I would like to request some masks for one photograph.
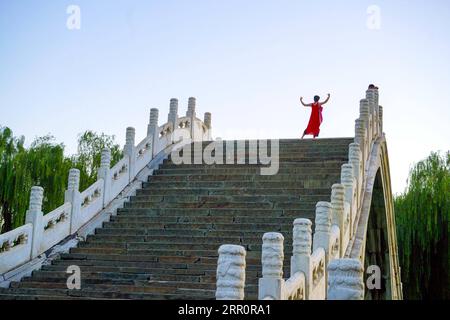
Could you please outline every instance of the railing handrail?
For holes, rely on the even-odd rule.
[[[176,135],[182,136],[180,132],[189,137],[190,141],[196,141],[211,140],[211,113],[205,113],[205,120],[209,124],[207,133],[193,129],[179,128],[173,126],[173,119],[178,118],[178,101],[172,98],[168,122],[158,127],[158,118],[159,112],[156,108],[151,110],[147,133],[142,141],[135,145],[135,129],[130,127],[126,132],[126,143],[124,149],[124,157],[114,166],[110,167],[111,155],[109,150],[102,150],[102,158],[97,180],[83,191],[79,191],[80,170],[72,169],[69,175],[69,184],[65,194],[64,204],[45,215],[42,211],[43,189],[39,187],[33,188],[30,197],[30,207],[27,213],[27,221],[25,225],[0,235],[0,249],[4,243],[5,251],[0,251],[0,275],[5,273],[35,258],[46,250],[49,244],[54,245],[65,239],[69,235],[77,233],[80,228],[96,216],[130,184],[135,180],[141,170],[158,154],[175,143],[172,137]],[[58,229],[53,234],[58,233],[53,239],[45,239],[44,228],[63,211],[70,208],[68,215],[60,220],[64,220],[64,230]],[[8,249],[20,234],[24,234],[27,245],[14,246],[22,251],[13,257]],[[195,115],[195,99],[189,98],[189,112]],[[166,136],[160,139],[158,130],[170,128],[173,130]],[[94,202],[86,202],[91,196],[95,196]],[[194,121],[202,121],[193,116]],[[28,232],[31,226],[32,232]]]

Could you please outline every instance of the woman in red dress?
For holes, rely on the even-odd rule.
[[[330,98],[330,94],[328,94],[328,96],[326,100],[322,102],[319,102],[320,98],[319,96],[315,96],[314,99],[314,103],[310,104],[305,104],[303,101],[303,97],[300,98],[300,101],[304,107],[311,107],[311,114],[310,119],[308,125],[301,138],[302,139],[303,139],[305,135],[313,135],[314,139],[319,136],[320,130],[320,126],[322,122],[323,118],[322,117],[322,112],[323,108],[322,106],[328,102]]]

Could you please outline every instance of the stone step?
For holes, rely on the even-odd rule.
[[[323,188],[331,188],[332,185],[339,182],[340,178],[337,176],[327,179],[321,179],[299,180],[294,181],[290,180],[283,181],[277,180],[272,180],[264,181],[266,180],[242,181],[157,181],[143,182],[143,188],[163,188],[168,189],[189,187],[190,188],[282,188],[280,187],[289,188],[312,188],[316,189]]]
[[[226,216],[213,215],[209,216],[205,215],[199,215],[179,216],[175,215],[167,216],[155,214],[153,215],[143,215],[123,214],[111,217],[111,221],[139,223],[152,223],[156,222],[165,223],[238,223],[252,223],[265,224],[276,223],[292,225],[295,219],[301,217],[305,217],[305,211],[300,216],[294,212],[280,210],[280,216],[267,216],[263,215],[256,216],[248,215],[244,216],[224,215]],[[307,216],[314,222],[315,215],[311,211]],[[284,212],[288,212],[288,216],[282,216]],[[225,212],[228,209],[224,209]]]
[[[320,196],[324,195],[328,196],[332,193],[330,188],[315,189],[293,188],[285,188],[282,187],[278,188],[269,189],[259,188],[174,188],[170,189],[162,188],[146,188],[137,190],[136,195],[166,195],[170,196],[177,195],[264,195],[295,194],[307,196],[308,195]]]
[[[138,229],[151,230],[208,230],[227,231],[250,230],[271,230],[279,232],[280,231],[291,231],[292,226],[288,224],[277,223],[269,223],[265,224],[261,223],[181,223],[163,223],[159,222],[145,223],[147,222],[105,222],[102,229],[115,229],[119,230],[124,229],[130,229],[134,230]]]
[[[218,237],[206,235],[207,236],[195,236],[161,235],[151,236],[153,235],[143,235],[139,236],[133,235],[115,235],[98,234],[94,235],[90,235],[86,238],[90,241],[117,242],[136,242],[159,243],[163,243],[178,242],[196,244],[234,244],[238,245],[245,244],[262,244],[262,236],[246,236],[248,235],[238,236]],[[288,234],[286,234],[285,241],[290,243],[293,239],[290,239]]]
[[[236,217],[249,217],[260,218],[269,217],[273,218],[280,217],[289,217],[296,218],[304,216],[307,213],[315,214],[316,202],[302,202],[300,203],[291,204],[293,208],[265,208],[258,206],[254,208],[244,206],[240,208],[238,207],[227,208],[223,207],[219,208],[156,208],[150,209],[145,207],[139,208],[126,207],[118,210],[116,217],[122,218],[128,218],[131,216],[136,216],[159,217],[168,217],[175,216],[181,218],[187,218],[193,216],[200,217],[198,216],[209,217],[213,216],[222,217],[230,215]]]
[[[253,168],[210,168],[206,167],[202,168],[184,168],[184,166],[178,166],[177,168],[165,169],[161,169],[155,170],[153,174],[158,176],[165,175],[171,176],[180,175],[215,175],[219,176],[228,175],[248,175],[253,176],[261,174],[261,167]],[[277,174],[309,175],[313,173],[315,176],[330,174],[335,174],[341,169],[338,167],[334,167],[316,168],[312,169],[307,167],[303,168],[299,168],[291,167],[286,168],[282,167],[283,168],[279,168]]]
[[[174,251],[199,250],[212,250],[217,252],[221,244],[235,244],[244,246],[247,250],[259,252],[262,250],[262,241],[255,243],[236,243],[232,242],[214,243],[188,243],[179,241],[165,242],[132,242],[134,241],[121,242],[111,241],[110,239],[88,238],[86,244],[87,246],[112,247],[116,248],[126,245],[126,248],[132,249],[153,250],[155,251],[160,250]],[[289,238],[284,240],[285,245],[284,247],[285,255],[292,252],[292,242]]]
[[[85,299],[86,298],[107,299],[112,300],[116,299],[147,300],[164,300],[168,299],[181,300],[197,300],[212,299],[214,298],[215,290],[205,290],[185,289],[181,288],[174,292],[152,293],[130,292],[126,292],[98,290],[82,290],[54,289],[28,288],[12,288],[5,292],[7,292],[15,297],[18,296],[57,296],[81,298]]]
[[[168,195],[164,196],[160,195],[139,195],[130,197],[130,202],[149,202],[158,203],[167,202],[171,203],[180,202],[206,203],[219,202],[269,202],[273,203],[286,202],[295,202],[299,201],[310,202],[318,202],[325,197],[321,195],[307,195],[287,194],[267,195],[263,194],[259,195],[190,195],[182,194],[180,195]]]
[[[124,204],[124,208],[129,209],[127,208],[135,209],[140,208],[148,210],[147,208],[157,207],[159,209],[179,209],[183,208],[188,209],[222,209],[226,208],[231,209],[287,209],[310,210],[315,207],[317,201],[309,202],[298,200],[299,201],[281,202],[241,202],[227,201],[214,201],[192,202],[162,202],[140,201],[129,202]]]
[[[170,175],[158,175],[150,176],[148,182],[155,181],[168,181],[172,182],[189,181],[239,181],[243,182],[248,181],[266,181],[275,182],[279,181],[284,182],[284,181],[311,180],[322,180],[333,179],[338,182],[340,175],[340,171],[338,172],[323,174],[317,174],[313,172],[306,174],[279,174],[270,176],[268,175],[262,175],[236,174],[232,175],[226,174],[221,175],[217,174],[196,174],[188,175],[190,174]]]
[[[253,229],[229,230],[215,230],[213,229],[207,230],[185,229],[187,230],[179,229],[174,230],[162,229],[146,229],[142,228],[138,229],[134,228],[101,228],[96,230],[96,235],[127,236],[150,236],[154,237],[159,236],[181,236],[186,237],[190,236],[203,237],[223,237],[227,236],[234,237],[261,237],[261,240],[264,233],[277,231],[270,228],[264,228],[260,230]],[[292,233],[292,231],[285,230],[283,234],[286,236]]]
[[[267,167],[270,165],[252,164],[211,164],[207,165],[203,164],[185,164],[181,165],[172,163],[166,158],[159,167],[160,170],[178,169],[182,169],[186,170],[191,169],[231,169],[259,169],[262,167]],[[342,160],[326,159],[319,161],[304,161],[296,163],[289,162],[285,162],[279,163],[280,169],[303,169],[308,168],[312,169],[333,168],[340,168],[343,164]]]

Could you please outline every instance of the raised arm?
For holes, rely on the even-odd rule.
[[[303,101],[303,97],[300,97],[300,101],[303,106],[308,107],[312,106],[312,104],[305,104]]]
[[[329,93],[325,101],[319,103],[322,105],[326,104],[329,100],[330,99],[330,95]]]

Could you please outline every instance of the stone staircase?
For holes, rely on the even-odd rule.
[[[20,282],[12,283],[9,289],[0,289],[0,299],[214,299],[216,286],[217,251],[221,244],[235,244],[244,246],[247,251],[246,284],[245,293],[246,299],[257,299],[257,286],[261,273],[261,247],[263,234],[267,232],[281,232],[285,238],[284,278],[289,278],[290,258],[292,254],[292,224],[295,218],[306,218],[314,221],[317,201],[330,201],[331,186],[340,181],[341,166],[348,161],[349,145],[355,138],[334,139],[300,140],[280,140],[280,168],[278,174],[273,176],[261,176],[259,165],[175,165],[169,158],[160,166],[138,192],[111,220],[75,248]],[[68,276],[66,269],[74,264],[81,268],[81,290],[68,290],[66,284]]]

